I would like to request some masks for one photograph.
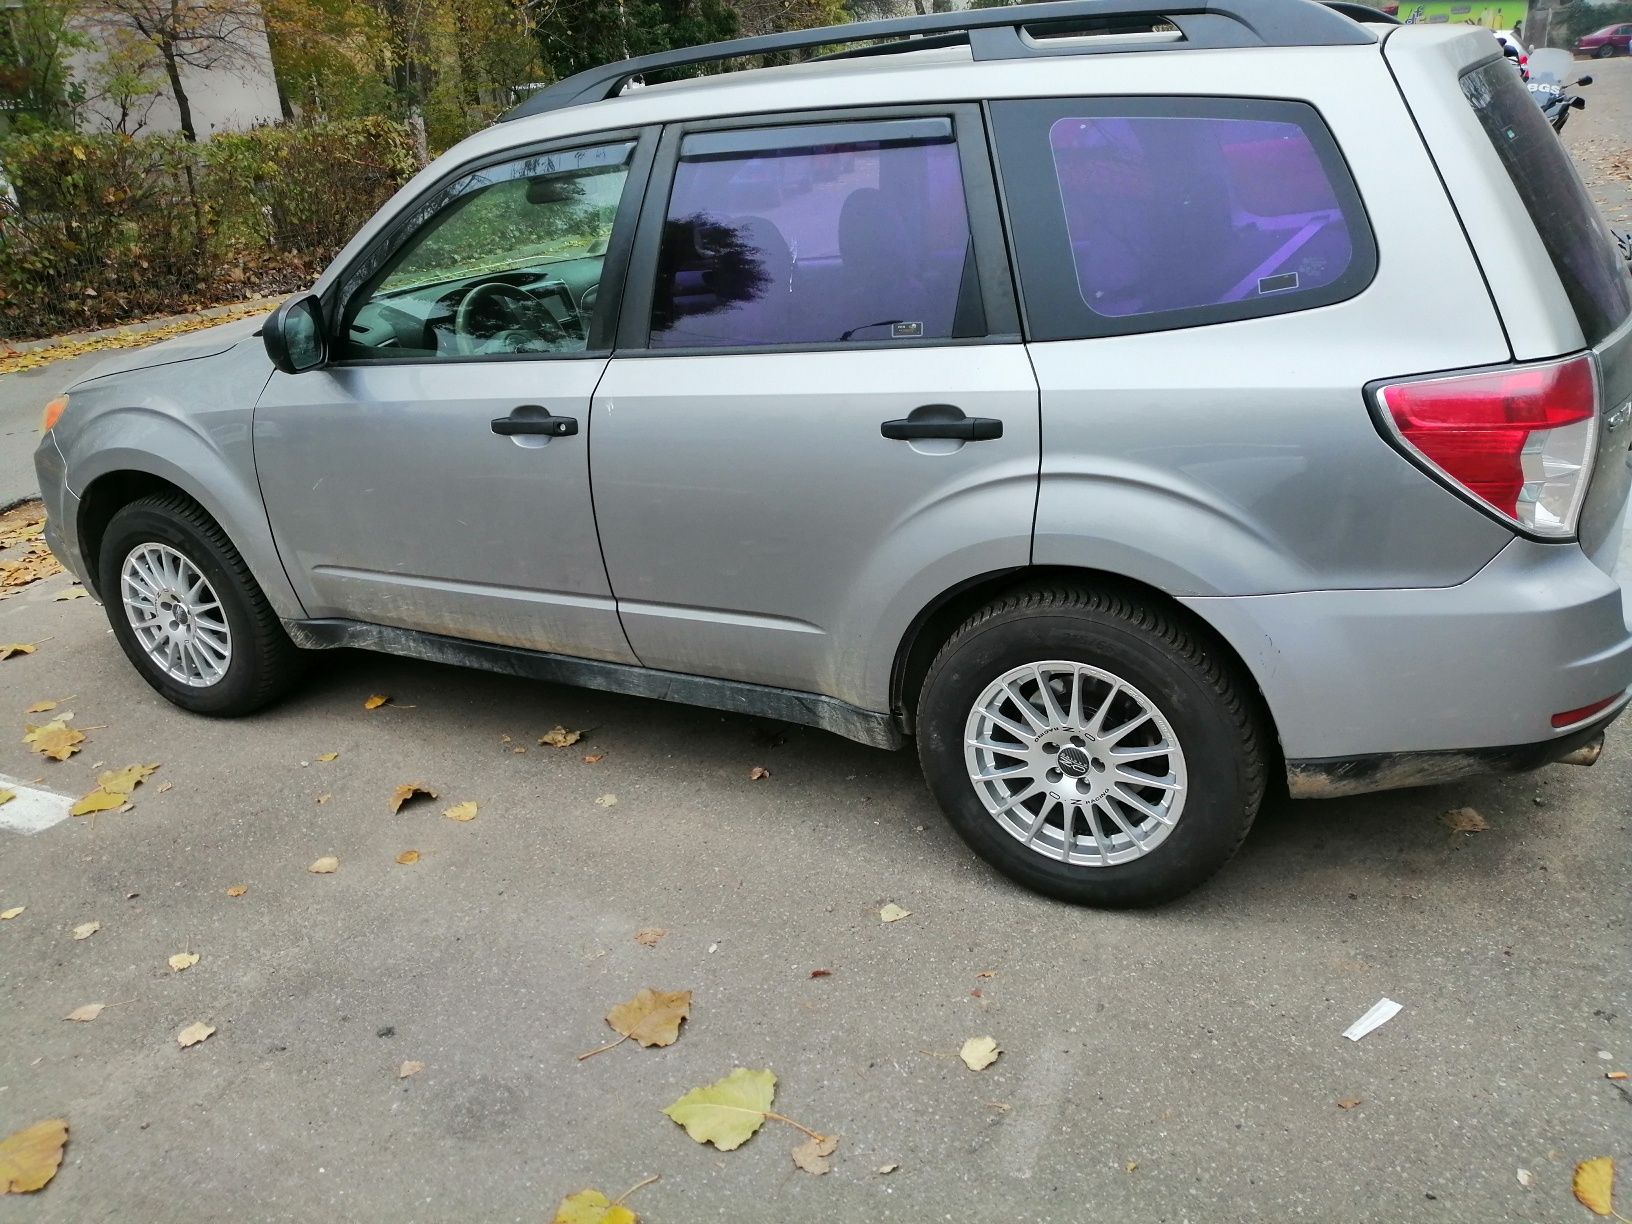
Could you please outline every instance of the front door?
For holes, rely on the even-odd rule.
[[[1014,319],[977,112],[954,108],[745,128],[716,123],[666,131],[639,239],[619,348],[596,394],[593,418],[595,495],[604,553],[626,632],[643,664],[825,694],[874,710],[887,709],[890,654],[911,618],[932,595],[976,573],[1027,564],[1039,458],[1038,396]]]
[[[258,402],[254,424],[255,460],[275,539],[310,616],[348,619],[609,660],[634,662],[618,621],[598,546],[590,495],[588,417],[592,394],[605,369],[616,268],[607,259],[638,207],[627,187],[637,145],[630,141],[538,153],[466,174],[404,212],[424,224],[403,226],[383,252],[365,252],[361,262],[373,270],[330,305],[338,316],[335,361],[317,372],[275,375]]]

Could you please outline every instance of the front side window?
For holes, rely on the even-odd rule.
[[[1301,310],[1351,297],[1370,280],[1376,257],[1359,198],[1329,136],[1313,109],[1297,103],[1197,99],[1000,102],[993,111],[1033,335],[1040,339],[1156,330]]]
[[[947,118],[696,133],[682,139],[662,237],[649,343],[659,349],[930,340],[984,333],[957,147]]]
[[[633,142],[531,156],[465,176],[418,207],[408,225],[418,224],[385,266],[353,300],[345,321],[343,353],[350,359],[419,357],[428,359],[526,353],[571,353],[587,349],[607,247],[623,194]]]

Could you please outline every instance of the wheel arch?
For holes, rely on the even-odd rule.
[[[1115,590],[1156,606],[1186,626],[1220,655],[1243,683],[1268,734],[1266,741],[1279,756],[1280,739],[1273,713],[1250,666],[1221,632],[1170,594],[1150,584],[1107,571],[1064,566],[1031,566],[977,575],[943,592],[919,613],[898,645],[891,678],[891,706],[908,735],[913,733],[919,692],[934,656],[960,624],[986,603],[1018,589],[1059,584]],[[1284,773],[1278,760],[1271,765],[1271,779]]]

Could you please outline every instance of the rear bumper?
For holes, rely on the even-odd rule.
[[[1440,784],[1473,776],[1527,772],[1600,745],[1606,728],[1627,708],[1625,696],[1613,711],[1584,727],[1558,738],[1531,744],[1452,751],[1383,754],[1318,760],[1288,760],[1286,767],[1287,787],[1292,798],[1328,798],[1408,787]],[[1592,764],[1597,752],[1589,752],[1590,759],[1577,763]]]
[[[1516,538],[1473,578],[1452,588],[1312,592],[1231,598],[1192,598],[1183,601],[1234,646],[1254,676],[1273,717],[1287,762],[1310,763],[1447,754],[1502,759],[1531,752],[1544,764],[1547,750],[1579,734],[1579,727],[1553,728],[1553,714],[1578,709],[1632,688],[1632,636],[1626,590],[1574,545],[1549,545]]]

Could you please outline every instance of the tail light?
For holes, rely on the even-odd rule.
[[[1596,450],[1598,423],[1597,374],[1590,354],[1567,359],[1482,372],[1391,383],[1376,390],[1382,425],[1408,457],[1445,481],[1452,489],[1521,530],[1540,537],[1563,538],[1573,536]]]

